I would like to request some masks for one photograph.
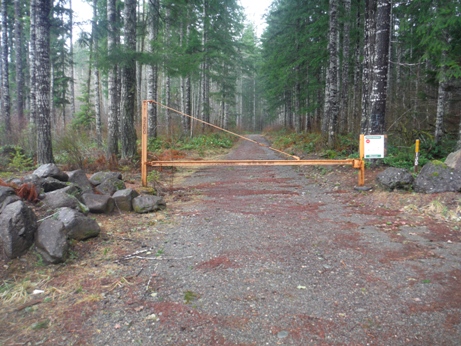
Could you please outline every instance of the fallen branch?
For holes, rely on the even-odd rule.
[[[35,300],[33,300],[22,305],[15,309],[14,311],[20,311],[32,306],[39,304],[43,302],[43,298]]]

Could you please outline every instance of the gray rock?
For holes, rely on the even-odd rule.
[[[61,189],[56,191],[50,192],[45,194],[44,203],[48,206],[53,209],[59,209],[57,208],[67,207],[75,209],[78,208],[79,202],[77,198],[73,196],[68,194]]]
[[[126,185],[125,184],[122,180],[115,178],[112,177],[105,180],[95,188],[95,191],[101,194],[104,194],[112,196],[116,191],[126,189]]]
[[[97,172],[90,177],[90,182],[95,186],[99,185],[100,184],[106,180],[110,178],[120,179],[121,181],[122,177],[122,174],[118,172]]]
[[[133,199],[139,196],[139,194],[136,190],[130,189],[122,189],[124,190],[119,190],[114,193],[112,197],[113,198],[118,209],[125,211],[131,211],[133,210],[132,203]]]
[[[111,213],[114,209],[115,205],[114,200],[111,196],[107,195],[102,195],[91,193],[84,193],[82,196],[83,202],[89,209],[90,213],[102,213],[106,214]]]
[[[162,197],[155,196],[151,195],[142,195],[133,199],[132,203],[133,209],[136,213],[147,213],[157,211],[166,208],[166,204]]]
[[[18,186],[22,184],[23,182],[23,180],[19,178],[15,177],[11,178],[5,181],[9,184],[12,184]],[[37,178],[38,180],[38,177]]]
[[[17,201],[20,201],[21,199],[19,196],[15,195],[10,195],[9,197],[8,195],[2,203],[0,203],[0,215],[6,207],[6,206]]]
[[[65,191],[69,191],[65,189],[62,189],[47,193],[46,193],[43,201],[49,208],[53,209],[57,209],[66,207],[68,208],[77,209],[83,213],[88,213],[89,209],[74,196]]]
[[[78,240],[84,240],[89,238],[98,236],[100,232],[100,228],[97,222],[93,219],[86,216],[80,212],[74,209],[68,208],[61,208],[58,212],[57,219],[61,221],[64,225],[67,231],[68,238]]]
[[[67,173],[69,177],[69,182],[71,182],[78,186],[81,190],[84,193],[92,191],[93,187],[93,186],[90,181],[87,177],[85,172],[82,170],[76,170]]]
[[[68,185],[64,188],[60,191],[62,191],[76,198],[81,202],[83,201],[82,196],[82,191],[80,187],[72,183],[68,183]]]
[[[68,181],[68,175],[59,168],[56,164],[51,163],[42,165],[32,173],[36,175],[40,178],[52,177],[62,181]]]
[[[411,189],[414,179],[411,173],[405,169],[401,168],[390,167],[378,174],[376,179],[379,185],[384,189],[391,191],[395,189],[402,189],[407,190]]]
[[[51,219],[47,219],[42,222],[39,227],[36,234],[35,241],[36,248],[39,254],[41,254],[45,262],[55,264],[64,262],[68,256],[68,252],[67,231],[62,221]]]
[[[445,164],[449,167],[457,171],[461,171],[461,150],[459,150],[455,152],[449,154],[445,161]]]
[[[17,186],[19,186],[23,184],[29,183],[33,184],[36,188],[38,193],[39,192],[42,190],[42,183],[43,179],[34,174],[30,174],[25,176],[17,182],[15,179],[14,181]]]
[[[9,258],[15,258],[25,254],[33,243],[34,239],[34,234],[37,229],[37,218],[34,212],[22,201],[17,201],[7,205],[0,215],[0,237],[5,255]]]
[[[7,198],[7,197],[11,196],[16,195],[14,189],[10,187],[2,186],[0,186],[0,206]]]
[[[45,177],[41,182],[41,186],[44,192],[49,192],[58,190],[67,187],[67,183],[52,177]]]
[[[461,192],[461,171],[456,171],[443,163],[434,161],[436,162],[428,162],[421,170],[413,185],[414,191],[422,193],[456,192]]]

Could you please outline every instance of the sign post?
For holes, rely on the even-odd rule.
[[[148,122],[147,111],[148,101],[143,101],[142,106],[142,122],[141,145],[142,152],[141,157],[141,172],[142,186],[147,188],[147,153],[148,131]]]
[[[417,172],[418,172],[419,158],[420,145],[420,141],[421,140],[417,139],[415,145],[415,154],[414,171]]]

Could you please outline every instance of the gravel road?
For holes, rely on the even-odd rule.
[[[308,178],[303,168],[283,167],[212,167],[200,169],[184,179],[174,181],[176,201],[169,201],[169,221],[157,226],[158,236],[147,244],[160,254],[159,260],[132,261],[130,271],[135,273],[141,270],[140,280],[144,284],[127,291],[122,287],[107,294],[96,314],[86,322],[86,328],[98,331],[88,343],[96,345],[386,345],[461,345],[461,233],[447,225],[436,225],[423,217],[416,218],[393,208],[376,209],[356,202],[364,193],[352,191],[353,186],[322,186]],[[266,148],[242,141],[226,158],[231,159],[275,159],[280,158]],[[254,140],[265,141],[261,136],[251,136]]]

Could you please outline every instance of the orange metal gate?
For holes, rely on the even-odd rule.
[[[165,106],[153,100],[144,100],[142,106],[142,135],[141,146],[142,150],[141,157],[141,170],[142,186],[147,186],[147,166],[160,167],[215,166],[294,166],[317,165],[350,165],[354,168],[359,170],[358,179],[358,186],[364,186],[365,165],[363,160],[364,154],[364,150],[363,135],[360,135],[360,152],[359,159],[329,160],[301,160],[297,157],[276,149],[269,147],[268,148],[284,155],[290,156],[293,160],[206,160],[200,161],[188,160],[166,161],[147,161],[148,126],[147,107],[149,103],[154,103],[173,111],[183,116],[185,116],[241,138],[261,146],[268,147],[246,137],[245,137],[224,129],[212,124]]]

